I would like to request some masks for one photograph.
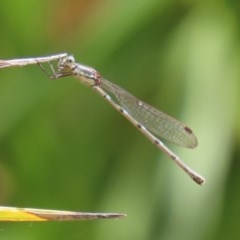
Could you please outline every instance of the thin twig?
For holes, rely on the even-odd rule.
[[[24,58],[18,59],[3,60],[0,60],[0,68],[11,67],[20,67],[33,64],[36,64],[48,62],[56,60],[60,60],[62,58],[67,56],[67,54],[66,53],[63,53],[54,55],[42,57]]]

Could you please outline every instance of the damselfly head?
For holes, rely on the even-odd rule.
[[[74,57],[71,55],[67,55],[69,56],[63,57],[63,58],[59,60],[57,71],[58,78],[59,77],[65,76],[69,75],[72,75],[72,71],[75,67],[76,64],[75,61]]]
[[[74,65],[75,61],[74,57],[70,55],[65,57],[61,59],[60,60],[58,66],[59,70],[64,69],[72,69],[70,68]]]

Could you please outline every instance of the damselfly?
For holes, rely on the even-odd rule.
[[[197,183],[201,185],[206,181],[202,176],[195,172],[189,167],[174,153],[158,138],[162,138],[183,147],[190,148],[195,148],[197,145],[197,139],[192,130],[187,126],[175,119],[138,99],[134,96],[119,86],[110,82],[105,79],[93,68],[80,64],[76,63],[73,56],[66,56],[59,60],[57,71],[55,72],[54,67],[50,64],[51,67],[54,74],[50,79],[55,79],[67,76],[73,76],[86,85],[92,88],[99,94],[106,99],[106,101],[110,104],[126,118],[146,136],[152,143],[169,157]],[[40,64],[41,68],[46,72],[42,65]]]

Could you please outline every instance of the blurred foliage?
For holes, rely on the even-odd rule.
[[[2,0],[0,4],[0,59],[48,55],[63,52],[72,53],[79,62],[96,67],[104,77],[120,85],[142,99],[193,127],[199,139],[199,147],[194,151],[172,147],[186,162],[206,177],[207,183],[200,188],[150,143],[130,124],[95,93],[72,78],[65,78],[50,82],[37,66],[29,66],[22,68],[1,69],[0,77],[0,205],[85,211],[125,212],[129,216],[125,219],[67,223],[12,223],[0,224],[0,240],[29,239],[116,239],[179,239],[239,239],[240,202],[239,179],[240,139],[239,92],[240,78],[240,47],[239,43],[240,5],[238,1],[200,1],[184,0],[180,1],[138,0],[129,1],[91,0],[8,1]]]

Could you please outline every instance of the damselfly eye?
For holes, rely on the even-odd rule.
[[[66,60],[66,63],[71,64],[75,62],[75,60],[73,56],[69,56]]]
[[[70,57],[67,62],[70,63],[74,62],[73,61]]]

